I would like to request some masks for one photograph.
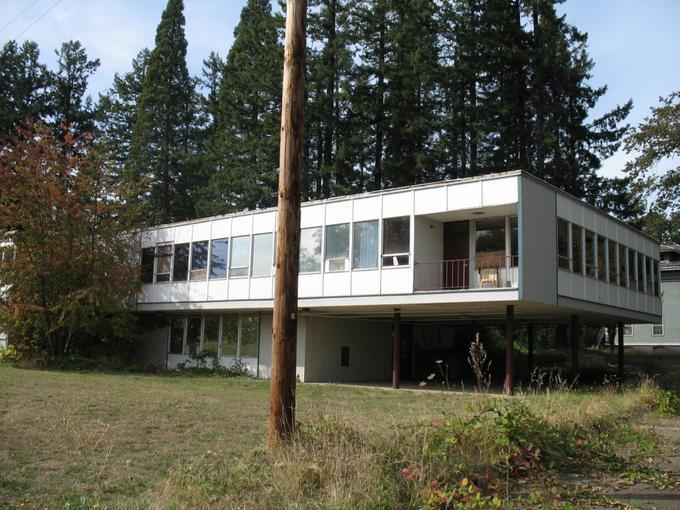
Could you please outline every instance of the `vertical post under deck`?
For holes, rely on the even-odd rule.
[[[621,382],[624,378],[624,326],[622,322],[618,322],[618,377]]]
[[[393,332],[392,367],[392,388],[397,389],[400,387],[400,373],[401,351],[400,319],[400,312],[395,310],[393,321]]]
[[[506,370],[504,388],[504,392],[508,395],[512,395],[514,391],[514,305],[507,305],[506,310]]]
[[[576,315],[571,315],[571,325],[570,329],[571,341],[572,372],[572,376],[574,379],[578,375],[579,369],[578,351],[579,345],[579,341],[578,320]]]

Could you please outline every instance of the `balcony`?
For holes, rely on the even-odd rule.
[[[439,291],[455,291],[480,289],[519,288],[518,256],[492,255],[472,258],[414,263],[414,290],[418,292]]]

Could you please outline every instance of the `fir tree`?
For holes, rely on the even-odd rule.
[[[271,206],[276,203],[276,195],[279,146],[280,106],[281,97],[283,49],[280,38],[282,23],[281,17],[273,15],[269,0],[249,0],[241,13],[240,21],[234,32],[234,42],[228,54],[218,97],[215,131],[208,147],[211,151],[208,157],[214,171],[207,188],[203,190],[203,195],[199,207],[202,214],[214,214],[237,210]]]
[[[189,75],[186,63],[187,42],[184,31],[183,0],[169,0],[156,32],[155,47],[150,53],[138,105],[139,113],[134,127],[128,167],[126,171],[126,179],[133,183],[142,183],[146,189],[139,197],[149,203],[153,220],[163,222],[185,219],[195,215],[193,203],[196,198],[196,145],[195,141],[196,97],[193,81]]]

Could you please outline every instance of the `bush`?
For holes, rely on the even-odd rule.
[[[0,364],[3,364],[13,366],[18,366],[21,356],[19,350],[13,345],[11,344],[4,348],[5,349],[0,349]]]

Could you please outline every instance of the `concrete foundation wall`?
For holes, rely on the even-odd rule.
[[[391,376],[392,341],[391,323],[387,322],[355,319],[308,317],[306,324],[304,381],[309,382],[336,382],[389,381]],[[341,347],[349,347],[349,366],[341,367]]]

